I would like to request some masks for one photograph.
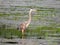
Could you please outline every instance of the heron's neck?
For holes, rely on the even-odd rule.
[[[31,13],[32,11],[29,12],[29,17],[28,21],[31,22],[31,16],[32,14]]]
[[[31,19],[31,12],[33,11],[30,11],[29,14],[29,18],[27,22],[26,27],[28,27],[29,23],[30,25]]]

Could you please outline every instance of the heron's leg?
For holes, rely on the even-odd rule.
[[[22,29],[22,40],[24,37],[24,32],[26,31]]]
[[[24,35],[24,29],[22,29],[22,35]]]

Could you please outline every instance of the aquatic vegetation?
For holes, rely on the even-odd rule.
[[[46,27],[45,25],[44,27],[38,27],[34,29],[29,29],[29,28],[25,31],[25,35],[27,38],[28,36],[36,36],[38,39],[39,37],[44,37],[44,38],[49,36],[49,34],[59,34],[60,33],[60,28],[52,28],[52,27]],[[21,35],[21,31],[18,30],[16,29],[4,29],[4,28],[1,29],[0,27],[0,37],[5,37],[5,38],[14,38],[13,36],[17,36],[18,38],[21,38],[22,35]],[[54,36],[54,35],[51,35]],[[2,31],[2,30],[4,30]]]

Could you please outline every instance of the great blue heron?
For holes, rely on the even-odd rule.
[[[19,27],[22,32],[22,36],[24,34],[25,30],[29,25],[31,21],[31,16],[33,11],[37,11],[34,9],[30,9],[29,14],[29,16],[28,20],[22,23],[21,23]]]

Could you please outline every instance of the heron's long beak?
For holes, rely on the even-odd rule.
[[[36,12],[38,10],[34,9],[32,10]]]

